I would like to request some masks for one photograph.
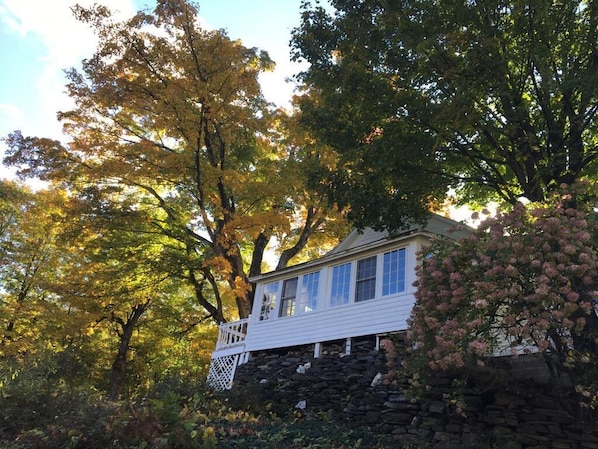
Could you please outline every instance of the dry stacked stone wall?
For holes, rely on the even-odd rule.
[[[426,443],[435,448],[467,448],[490,447],[517,449],[543,448],[566,449],[598,449],[598,422],[587,414],[582,415],[572,402],[564,401],[543,378],[536,359],[518,360],[516,364],[506,363],[500,368],[470,375],[466,381],[461,377],[440,376],[434,380],[431,391],[424,399],[413,401],[405,395],[406,387],[386,376],[389,364],[385,352],[376,350],[374,337],[353,340],[350,355],[344,355],[344,341],[330,342],[324,345],[321,357],[313,358],[313,346],[300,347],[253,354],[249,362],[238,367],[232,391],[254,391],[264,401],[281,411],[292,411],[369,426],[401,442]],[[461,395],[455,396],[455,381],[464,386]],[[375,379],[380,381],[375,385],[371,385]]]

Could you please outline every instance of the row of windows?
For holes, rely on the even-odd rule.
[[[353,301],[360,302],[375,298],[377,285],[382,296],[387,296],[405,291],[406,273],[406,250],[402,248],[384,253],[381,258],[381,266],[379,266],[379,254],[356,261],[342,264],[332,267],[331,272],[331,280],[327,306],[334,307],[348,304],[352,299],[351,294],[353,289]],[[311,312],[318,309],[320,294],[320,271],[281,281],[265,284],[260,313],[260,320],[266,320],[272,317],[274,313],[281,317]],[[352,267],[356,265],[355,279],[352,281]],[[376,273],[382,271],[381,281]]]

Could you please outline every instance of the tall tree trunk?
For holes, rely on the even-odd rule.
[[[119,335],[120,340],[117,354],[112,365],[109,382],[108,391],[108,398],[113,401],[118,399],[122,391],[126,374],[127,360],[128,353],[133,332],[139,320],[149,305],[149,301],[136,305],[128,316],[126,322],[119,318],[115,320],[120,324],[122,331]]]

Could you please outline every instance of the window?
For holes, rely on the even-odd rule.
[[[279,285],[278,281],[273,283],[267,284],[264,288],[264,292],[262,300],[262,304],[259,317],[260,321],[269,319],[271,310],[273,310],[275,306],[278,292]]]
[[[356,295],[354,300],[357,302],[363,301],[375,298],[376,282],[376,269],[377,257],[373,256],[368,258],[357,261]]]
[[[319,272],[313,272],[303,276],[301,284],[300,304],[299,311],[302,312],[310,312],[316,310],[317,306],[318,295],[319,279]]]
[[[382,292],[383,296],[389,295],[405,291],[406,273],[406,250],[404,248],[388,252],[383,254],[383,273]]]
[[[347,305],[352,302],[361,302],[403,293],[407,290],[406,248],[400,248],[361,259],[351,261],[334,266],[323,272],[327,276],[320,281],[320,270],[297,276],[289,279],[281,280],[264,285],[262,303],[259,317],[260,321],[303,314],[331,307]],[[328,304],[322,304],[320,298],[324,290],[323,286],[330,295]]]
[[[295,314],[295,305],[296,299],[298,278],[294,278],[283,281],[283,286],[281,298],[281,304],[280,309],[279,316],[290,316]]]
[[[346,264],[335,266],[332,270],[332,284],[330,306],[336,306],[346,304],[349,302],[350,289],[351,279],[350,281],[351,273],[351,263],[346,263]]]

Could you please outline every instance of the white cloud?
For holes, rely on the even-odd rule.
[[[65,79],[63,71],[71,67],[78,67],[82,59],[91,56],[96,48],[97,40],[93,32],[88,26],[77,21],[70,8],[77,2],[82,6],[90,6],[97,2],[93,0],[54,0],[50,1],[30,0],[0,0],[0,20],[21,37],[34,36],[42,46],[42,57],[36,61],[38,77],[35,87],[38,95],[37,109],[48,121],[43,124],[35,124],[35,134],[58,138],[61,134],[59,125],[55,119],[56,111],[69,109],[73,104],[65,93]],[[130,0],[102,0],[100,3],[119,13],[118,18],[132,16],[135,11]]]
[[[39,37],[46,47],[48,59],[53,63],[60,65],[79,59],[95,46],[95,39],[88,27],[75,19],[70,8],[77,3],[83,6],[90,6],[97,2],[93,0],[54,0],[50,1],[30,0],[4,0],[0,8],[1,19],[22,36],[31,33]],[[100,2],[115,11],[120,11],[120,16],[131,16],[135,11],[130,1],[114,0],[104,0]]]

